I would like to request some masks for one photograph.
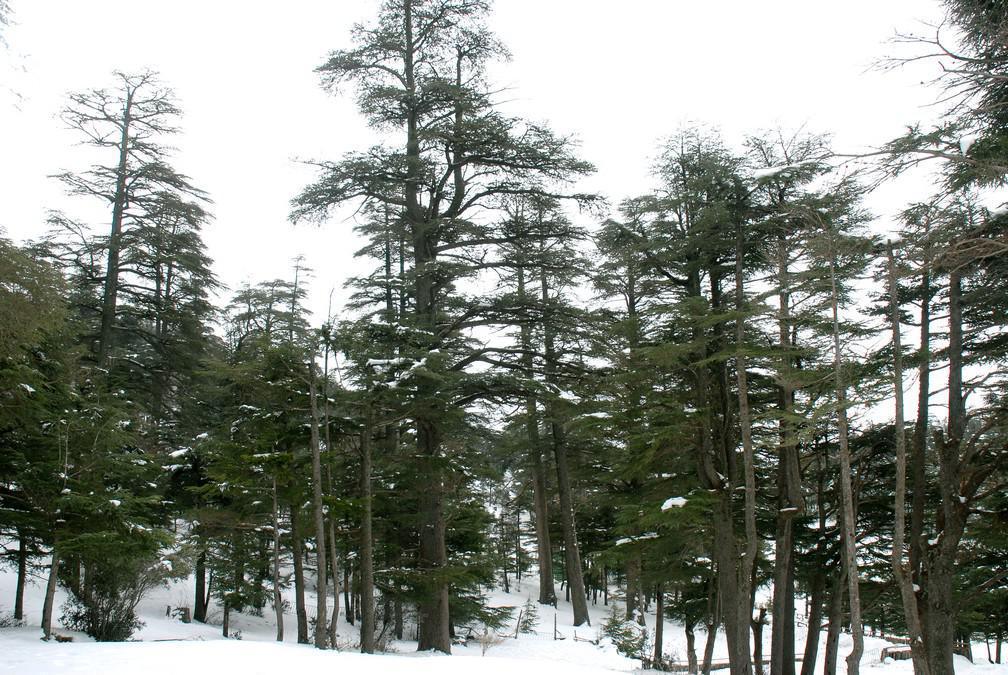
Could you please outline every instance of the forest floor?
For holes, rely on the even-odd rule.
[[[622,655],[606,640],[599,640],[601,627],[610,609],[601,602],[589,605],[592,626],[572,627],[570,604],[560,600],[557,609],[539,606],[539,621],[535,633],[514,635],[515,620],[526,599],[539,596],[536,578],[512,581],[510,594],[499,589],[489,595],[492,606],[513,606],[513,619],[484,654],[479,640],[453,646],[453,657],[416,652],[415,640],[392,641],[386,654],[371,656],[356,654],[357,627],[347,624],[342,613],[338,632],[341,651],[319,651],[308,645],[296,645],[296,618],[292,613],[285,616],[285,643],[275,643],[275,626],[268,606],[262,617],[245,614],[231,614],[231,632],[240,631],[242,640],[222,638],[220,609],[212,606],[207,624],[183,622],[166,614],[167,608],[192,605],[193,580],[178,581],[147,594],[138,611],[145,624],[128,643],[96,643],[83,634],[57,627],[56,633],[74,638],[71,643],[41,642],[39,626],[45,581],[36,577],[25,592],[26,626],[17,628],[0,628],[0,673],[90,673],[112,675],[141,673],[147,675],[208,672],[274,675],[281,672],[349,672],[361,674],[462,675],[503,675],[507,674],[592,675],[639,672],[642,663]],[[880,664],[880,651],[889,641],[867,636],[862,666],[872,675],[906,675],[912,672],[909,660]],[[1008,675],[1008,665],[987,665],[983,643],[975,646],[976,665],[956,656],[957,675]],[[682,626],[667,620],[664,627],[665,654],[679,661],[685,658],[685,638]],[[0,615],[9,616],[14,595],[15,576],[9,568],[0,570]],[[715,662],[726,655],[724,636],[718,636],[714,651]],[[801,649],[805,642],[805,628],[800,619],[795,642]],[[850,650],[850,636],[841,636],[841,658]],[[314,593],[309,590],[306,598],[310,616],[314,615]],[[61,588],[56,599],[56,616],[67,594]],[[697,631],[697,649],[701,656],[706,635]],[[764,653],[769,654],[770,626],[764,630]],[[647,625],[654,629],[654,612],[646,614]],[[558,634],[563,639],[554,639],[554,618]],[[815,672],[823,672],[821,657]],[[291,590],[286,597],[294,605]]]

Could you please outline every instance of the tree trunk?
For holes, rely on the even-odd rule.
[[[323,387],[322,391],[323,401],[323,416],[322,427],[326,451],[330,459],[326,467],[326,477],[328,493],[333,495],[332,464],[333,449],[330,431],[329,360],[331,341],[331,318],[332,314],[330,306],[327,312],[327,321],[323,329],[324,350],[323,365]],[[339,610],[339,567],[336,550],[335,525],[331,516],[326,523],[327,529],[326,544],[328,548],[328,561],[331,572],[333,600],[331,617],[328,623],[328,642],[331,649],[337,649],[337,634]]]
[[[706,636],[702,670],[703,675],[709,675],[711,671],[713,657],[713,653],[716,641],[716,635],[718,627],[718,622],[706,624],[707,638]]]
[[[642,564],[640,551],[635,551],[626,563],[626,620],[634,621],[643,626],[644,622],[644,612],[642,600],[641,577],[641,570]]]
[[[705,624],[706,636],[703,660],[701,670],[704,675],[709,675],[712,663],[713,651],[715,645],[717,629],[720,622],[720,615],[721,599],[718,594],[719,586],[717,571],[712,571],[707,583],[707,597],[706,612],[707,616]]]
[[[307,615],[305,601],[305,582],[303,564],[303,547],[299,532],[298,524],[299,520],[297,504],[291,506],[291,528],[292,550],[295,584],[295,601],[297,621],[297,643],[302,644],[310,644]]]
[[[21,621],[24,617],[24,594],[27,572],[27,543],[23,533],[19,529],[17,533],[18,537],[17,570],[17,574],[14,609],[14,620]]]
[[[754,669],[757,674],[761,674],[764,672],[763,661],[763,646],[762,639],[763,629],[766,619],[766,606],[761,606],[757,617],[751,621],[751,625],[753,644],[753,661]]]
[[[590,623],[578,542],[577,538],[565,434],[562,421],[559,417],[556,402],[550,402],[547,406],[547,414],[552,432],[552,438],[557,477],[557,486],[564,543],[566,577],[572,605],[574,627]],[[543,323],[545,362],[545,378],[548,384],[557,385],[556,369],[557,360],[552,329],[549,324],[551,319],[544,315]],[[545,268],[541,275],[542,302],[545,308],[551,303]]]
[[[895,417],[896,482],[894,500],[894,530],[891,557],[891,564],[902,602],[903,612],[909,638],[915,675],[930,675],[926,647],[924,643],[916,594],[913,588],[912,571],[905,568],[903,562],[905,540],[906,448],[905,435],[901,331],[896,266],[892,244],[890,241],[887,248],[890,306],[890,324],[894,356],[893,370]]]
[[[47,582],[42,614],[42,621],[43,639],[49,640],[52,634],[52,620],[53,606],[57,583],[60,560],[59,549],[54,545],[51,558],[50,569]]]
[[[225,639],[229,637],[230,602],[225,598],[223,606],[222,635]]]
[[[309,391],[311,415],[312,489],[317,562],[316,569],[316,622],[314,642],[316,648],[325,650],[328,634],[326,629],[327,607],[327,558],[322,486],[320,425],[314,359],[308,366]]]
[[[567,586],[573,610],[573,622],[575,626],[590,624],[576,532],[565,441],[561,424],[552,421],[555,461],[557,472],[557,480],[560,514],[564,539],[564,549]]]
[[[912,581],[921,586],[921,566],[923,558],[924,537],[923,533],[927,487],[926,476],[926,453],[930,395],[929,381],[931,364],[930,353],[930,305],[931,301],[930,274],[927,268],[928,263],[925,259],[920,286],[921,299],[919,360],[918,367],[918,389],[917,414],[913,433],[911,453],[912,489],[911,520],[909,538],[909,555]]]
[[[961,270],[955,268],[949,272],[948,291],[948,360],[949,364],[948,387],[948,418],[945,432],[936,434],[936,452],[938,460],[938,484],[940,499],[935,548],[926,554],[922,566],[922,582],[924,601],[922,629],[928,656],[930,675],[952,675],[956,612],[953,590],[958,546],[964,531],[969,506],[967,496],[961,495],[963,463],[961,451],[966,431],[965,396],[963,386],[963,332]]]
[[[817,480],[816,489],[819,537],[816,546],[816,567],[811,593],[807,635],[800,675],[813,675],[818,656],[825,599],[827,587],[827,554],[828,544],[826,535],[827,525],[826,482],[829,462],[826,450],[819,445],[818,438],[814,441]]]
[[[273,599],[276,627],[276,640],[281,643],[284,638],[284,624],[283,603],[280,580],[280,557],[281,553],[280,534],[280,522],[276,478],[274,474],[272,488],[273,528],[273,558],[272,579]]]
[[[550,540],[547,486],[540,439],[537,400],[534,394],[530,392],[525,396],[526,412],[526,422],[530,457],[533,476],[533,501],[537,543],[537,552],[539,575],[539,603],[555,606],[557,601],[553,576],[552,555],[552,545]],[[531,381],[534,376],[534,364],[531,328],[527,321],[522,323],[520,333],[523,366],[525,377]],[[517,272],[519,304],[526,300],[524,268],[519,268]]]
[[[842,523],[842,533],[843,553],[847,575],[850,624],[853,643],[852,651],[847,658],[847,675],[858,675],[861,658],[863,654],[863,636],[857,555],[856,526],[856,516],[852,486],[851,456],[848,441],[848,429],[846,385],[842,375],[838,312],[838,295],[834,261],[831,256],[830,265],[832,321],[834,356],[833,361],[837,403],[839,456],[839,482],[841,487],[843,516]]]
[[[662,584],[659,584],[656,591],[656,611],[654,641],[654,647],[652,660],[655,668],[659,670],[664,670],[663,647],[664,613],[664,589]]]
[[[781,353],[778,377],[780,382],[779,403],[781,417],[779,423],[779,446],[777,468],[778,507],[775,546],[770,671],[771,675],[794,675],[794,614],[788,611],[794,604],[793,567],[794,541],[793,519],[804,510],[796,440],[791,419],[794,414],[793,362],[791,333],[792,323],[790,311],[790,279],[787,238],[781,234],[778,244],[778,336]]]
[[[331,516],[328,522],[328,533],[327,540],[329,551],[329,562],[331,570],[333,601],[332,613],[329,623],[329,644],[332,649],[337,649],[337,633],[339,610],[339,565],[336,552],[335,533],[335,527]]]
[[[108,245],[108,255],[103,295],[98,350],[98,365],[107,368],[116,313],[123,216],[126,206],[127,163],[129,155],[130,141],[129,132],[132,119],[132,106],[134,91],[127,87],[127,96],[124,104],[121,128],[121,136],[118,147],[120,154],[116,172],[116,182],[113,197],[113,208],[111,230]]]
[[[743,262],[745,250],[741,222],[737,228],[735,283],[736,335],[736,374],[738,390],[739,422],[743,450],[745,547],[737,573],[736,607],[730,607],[728,611],[734,614],[730,631],[735,637],[728,637],[732,675],[749,675],[754,665],[748,661],[749,647],[746,625],[752,619],[753,593],[753,579],[759,544],[756,522],[756,500],[755,455],[752,437],[752,421],[749,401],[746,347],[746,304],[744,284],[745,279]],[[762,642],[758,646],[760,658],[755,661],[756,672],[762,673]],[[766,609],[761,608],[761,621]]]
[[[375,648],[374,634],[375,624],[374,583],[372,521],[372,488],[371,484],[372,464],[372,449],[373,415],[372,402],[366,402],[365,422],[360,441],[361,465],[360,486],[363,511],[360,532],[360,583],[361,603],[360,648],[362,653],[373,653]]]
[[[829,622],[824,653],[824,675],[836,675],[838,657],[839,639],[842,628],[843,619],[844,593],[843,589],[846,576],[846,569],[844,568],[840,575],[835,579],[831,589],[828,617]]]
[[[420,535],[420,569],[430,578],[425,587],[427,591],[421,599],[418,607],[419,631],[418,650],[424,651],[433,649],[447,654],[451,654],[448,581],[444,577],[447,560],[444,503],[445,498],[442,470],[437,464],[440,442],[436,428],[431,424],[418,424],[417,439],[421,454],[432,465],[424,488],[421,492],[419,502],[421,530]]]
[[[695,675],[699,670],[696,649],[696,645],[695,630],[696,622],[687,620],[684,624],[684,630],[686,639],[687,667],[688,672]]]
[[[420,520],[419,567],[428,579],[418,604],[418,651],[434,649],[450,655],[449,586],[444,574],[447,563],[444,505],[444,469],[440,466],[442,410],[424,410],[414,420],[417,439],[417,452],[426,489],[421,492],[419,507]],[[407,174],[404,193],[405,207],[404,216],[411,230],[415,271],[413,282],[416,328],[436,334],[437,302],[435,291],[437,228],[420,199],[423,170],[419,124],[419,112],[414,105],[406,105],[406,143],[404,160]],[[414,59],[416,48],[413,36],[413,0],[403,0],[403,20],[404,38],[403,63],[404,85],[410,101],[418,101]],[[436,385],[432,383],[421,383],[416,394],[417,400],[438,400]]]
[[[207,592],[206,585],[206,549],[201,549],[196,561],[195,570],[195,595],[194,620],[204,623],[206,622]]]
[[[352,584],[350,564],[348,560],[343,572],[344,576],[343,598],[345,614],[347,621],[350,625],[354,625],[355,621],[355,616],[350,597]]]
[[[397,640],[402,640],[404,632],[403,610],[402,599],[397,595],[394,601],[394,635]]]
[[[822,615],[826,583],[826,570],[820,565],[814,572],[809,600],[809,609],[807,625],[807,633],[802,660],[801,675],[814,675],[814,670],[818,656],[819,643],[821,635]]]

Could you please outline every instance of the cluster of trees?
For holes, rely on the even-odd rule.
[[[14,614],[21,618],[24,583],[34,566],[49,572],[43,628],[50,635],[57,583],[71,592],[62,620],[107,640],[129,636],[142,592],[172,575],[195,575],[194,619],[206,622],[215,606],[228,636],[230,612],[274,610],[280,640],[284,638],[282,589],[293,582],[298,641],[335,647],[338,612],[360,625],[359,648],[368,653],[415,627],[419,648],[450,652],[454,631],[504,619],[482,600],[486,589],[538,567],[541,604],[569,598],[575,626],[589,622],[588,604],[621,585],[627,620],[644,624],[647,606],[685,625],[690,671],[710,670],[714,633],[724,630],[733,674],[794,675],[799,604],[810,629],[801,657],[802,675],[812,675],[824,626],[827,673],[835,673],[840,632],[849,629],[855,641],[846,669],[858,672],[864,628],[909,637],[916,673],[951,674],[953,651],[981,635],[1001,643],[1008,625],[1005,318],[1008,313],[1008,216],[980,206],[985,190],[1005,179],[1003,12],[984,3],[947,2],[963,45],[947,75],[956,106],[937,129],[911,131],[879,152],[884,169],[897,172],[930,156],[943,162],[945,181],[933,197],[907,208],[898,241],[872,237],[860,180],[838,166],[824,138],[780,133],[754,136],[738,149],[703,127],[682,129],[662,145],[652,191],[623,201],[608,219],[601,198],[571,187],[593,167],[576,156],[571,139],[497,109],[486,66],[506,53],[487,27],[485,0],[387,0],[376,22],[354,28],[351,47],[333,52],[318,70],[327,89],[350,86],[384,143],[317,166],[319,177],[292,200],[292,221],[321,222],[342,205],[357,207],[367,273],[353,279],[348,319],[312,325],[304,305],[308,271],[297,261],[289,277],[239,289],[220,310],[210,300],[217,287],[199,233],[208,218],[208,196],[172,168],[166,142],[174,131],[178,104],[152,74],[118,75],[116,88],[72,95],[63,118],[103,157],[90,170],[58,174],[68,190],[108,206],[108,236],[57,213],[50,236],[23,247],[0,243],[0,498],[0,524],[19,578]],[[909,382],[917,400],[916,419],[905,422],[903,395]],[[651,664],[665,665],[660,622],[656,623]],[[709,634],[701,666],[693,642],[698,624]],[[770,614],[772,651],[764,660],[761,635]],[[304,597],[313,580],[317,601],[312,622]],[[773,589],[770,606],[756,606],[763,587]]]

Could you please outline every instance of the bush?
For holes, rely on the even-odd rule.
[[[151,547],[148,542],[119,538],[116,550],[109,546],[94,546],[96,537],[85,539],[86,535],[78,537],[75,543],[80,547],[75,550],[82,572],[79,583],[67,584],[71,594],[62,608],[61,623],[68,629],[84,632],[99,642],[125,641],[138,629],[144,625],[136,615],[135,609],[146,592],[169,578],[186,574],[188,570],[172,563],[172,557],[162,559],[158,550]]]
[[[26,626],[24,619],[16,619],[13,612],[0,612],[0,628],[17,628]]]
[[[603,636],[609,638],[620,653],[630,658],[642,660],[648,658],[648,632],[646,628],[633,621],[627,620],[620,616],[614,604],[613,605],[601,630]]]
[[[64,627],[70,630],[85,632],[99,642],[124,641],[145,624],[135,614],[135,604],[114,592],[103,590],[96,590],[85,600],[73,595],[63,604],[61,622]]]

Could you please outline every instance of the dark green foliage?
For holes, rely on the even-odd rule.
[[[648,633],[646,629],[634,621],[627,620],[621,616],[614,604],[610,609],[606,619],[601,628],[602,636],[609,638],[620,653],[630,658],[644,660],[648,658]]]
[[[520,618],[518,625],[519,632],[527,634],[535,632],[539,622],[539,614],[538,603],[529,598],[521,609]]]

